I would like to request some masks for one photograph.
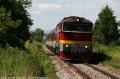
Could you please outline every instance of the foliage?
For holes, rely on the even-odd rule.
[[[18,0],[19,2],[19,3],[23,4],[24,7],[27,8],[31,7],[32,1],[33,0]]]
[[[31,21],[30,16],[27,11],[25,6],[29,6],[30,5],[29,0],[0,0],[0,8],[1,6],[0,11],[0,38],[3,38],[1,39],[0,40],[0,45],[3,45],[1,46],[6,45],[7,42],[10,46],[16,47],[16,46],[20,47],[24,47],[24,42],[28,40],[30,36],[29,29],[30,25],[32,25],[32,19]],[[2,44],[1,43],[2,41]]]
[[[42,29],[38,28],[33,32],[31,32],[31,36],[32,40],[40,41],[41,42],[43,40],[44,32]]]
[[[118,44],[120,45],[120,21],[118,21],[118,22],[119,34]]]
[[[17,48],[10,47],[2,48],[0,50],[0,77],[45,77],[45,76],[49,78],[47,79],[57,79],[55,72],[54,67],[50,60],[49,60],[47,55],[45,55],[45,53],[42,48],[43,47],[39,48],[37,47],[35,43],[31,43],[28,41],[27,40],[27,45],[30,45],[26,47],[27,51],[20,50]]]
[[[30,52],[32,55],[33,57],[34,55],[37,60],[38,62],[39,60],[43,68],[44,75],[48,77],[48,79],[58,79],[55,73],[54,66],[55,65],[53,65],[51,60],[49,60],[48,56],[47,56],[42,48],[43,47],[38,45],[42,45],[41,42],[35,41],[32,42],[34,43],[30,43],[30,41],[27,41],[26,44],[30,46],[27,46],[26,50],[27,48],[29,52],[30,50]],[[41,76],[43,76],[42,74]],[[40,47],[40,48],[39,49],[39,47]]]
[[[120,45],[120,35],[119,33],[118,45]]]
[[[112,10],[106,5],[106,7],[104,7],[101,11],[98,16],[98,19],[95,24],[94,29],[94,37],[95,35],[94,39],[95,41],[106,44],[115,43],[118,39],[118,29],[117,25],[116,18],[114,15]]]
[[[120,21],[118,21],[118,26],[120,26]]]
[[[0,67],[0,71],[1,69],[0,76],[3,77],[14,77],[12,76],[17,77],[18,77],[27,76],[25,77],[29,76],[33,76],[33,74],[38,70],[34,69],[36,68],[35,62],[36,63],[35,59],[32,55],[25,51],[20,50],[17,48],[7,47],[5,48],[1,48],[0,51],[0,60],[1,58]],[[38,68],[42,68],[41,66]]]
[[[97,44],[93,46],[93,49],[94,53],[99,53],[99,51],[104,51],[104,55],[105,53],[108,57],[112,57],[111,58],[110,60],[106,60],[102,62],[104,64],[109,66],[113,66],[112,67],[117,69],[120,70],[120,59],[119,61],[120,55],[120,46],[113,46],[100,44]]]
[[[99,25],[99,20],[96,20],[93,31],[93,38],[94,44],[96,42],[101,43],[103,42],[101,41],[105,40],[103,38],[103,34],[101,32],[101,27],[99,26],[100,24]]]
[[[24,45],[25,48],[28,49],[30,48],[30,41],[29,40],[25,42]]]
[[[10,41],[14,41],[15,42],[14,45],[16,45],[18,38],[16,37],[17,35],[16,36],[16,31],[13,31],[17,29],[20,24],[21,26],[22,21],[20,20],[13,21],[10,17],[11,13],[12,12],[7,12],[4,8],[0,8],[0,44],[3,45],[6,43],[11,44],[12,42]],[[13,37],[15,38],[12,38]]]

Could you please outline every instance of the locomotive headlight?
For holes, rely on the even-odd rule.
[[[85,44],[85,48],[88,48],[87,44],[86,46]]]
[[[88,49],[92,47],[92,45],[90,44],[86,45],[84,45],[84,48]]]
[[[68,45],[65,46],[68,47]]]

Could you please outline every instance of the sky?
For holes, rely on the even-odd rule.
[[[109,5],[110,8],[114,11],[114,15],[118,18],[115,19],[120,20],[120,0],[32,0],[32,7],[30,7],[28,11],[29,11],[30,14],[34,24],[31,26],[31,30],[35,30],[36,28],[40,28],[44,30],[44,31],[48,31],[49,29],[49,31],[55,28],[58,23],[65,17],[72,16],[78,16],[83,17],[90,20],[94,23],[98,17],[98,15],[102,8],[105,7],[106,4]]]

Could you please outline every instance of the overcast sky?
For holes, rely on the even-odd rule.
[[[94,21],[96,20],[98,16],[97,16],[98,14],[105,5],[107,4],[111,7],[114,12],[114,15],[117,16],[117,20],[120,20],[120,0],[32,0],[32,6],[29,10],[30,15],[31,13],[31,18],[33,19],[33,23],[34,23],[32,27],[31,26],[31,30],[33,30],[37,28],[40,28],[44,30],[51,30],[56,27],[57,23],[62,19],[67,16],[79,16],[84,17],[92,21],[92,22],[96,22]]]

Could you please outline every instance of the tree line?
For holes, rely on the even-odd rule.
[[[96,21],[94,25],[93,32],[93,42],[96,43],[100,43],[108,45],[114,45],[119,44],[120,40],[119,41],[120,37],[120,33],[119,35],[120,31],[118,29],[119,24],[120,26],[120,21],[117,22],[116,19],[116,15],[115,17],[114,12],[107,4],[101,11],[98,15],[98,19]]]
[[[44,35],[44,31],[42,29],[38,28],[34,31],[29,32],[31,33],[31,37],[30,40],[35,41],[42,42],[43,40]]]
[[[13,47],[18,47],[23,48],[24,46],[25,41],[29,40],[30,39],[39,41],[43,41],[42,40],[44,34],[44,31],[40,29],[36,29],[36,31],[30,33],[29,29],[30,27],[33,23],[31,17],[30,19],[30,15],[27,10],[30,6],[31,8],[31,0],[0,0],[0,47],[5,47],[3,46],[9,45]],[[101,43],[109,45],[110,44],[116,44],[120,43],[120,30],[118,30],[118,26],[120,26],[120,21],[117,22],[116,20],[116,16],[114,16],[114,13],[110,7],[106,5],[101,11],[98,15],[98,19],[96,21],[94,25],[93,32],[93,39],[94,43]]]
[[[24,42],[30,38],[30,34],[29,30],[30,26],[34,23],[32,23],[32,19],[30,17],[29,13],[27,11],[27,7],[28,9],[31,5],[31,1],[29,0],[0,0],[0,47],[3,47],[7,45],[5,44],[9,45],[13,47],[22,47],[24,46]]]

